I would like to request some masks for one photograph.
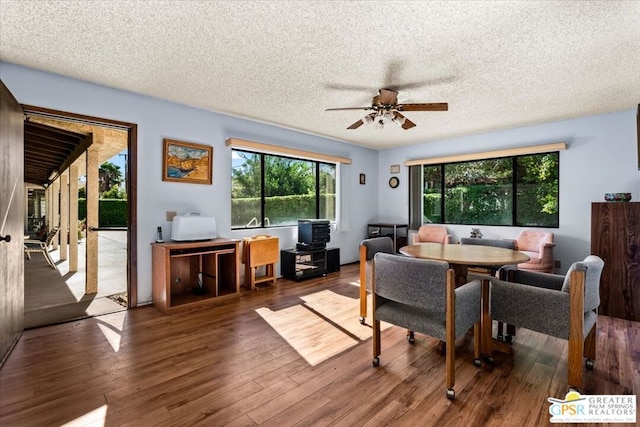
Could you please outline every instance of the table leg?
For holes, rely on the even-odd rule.
[[[454,270],[455,276],[455,282],[456,287],[462,286],[463,285],[467,283],[467,277],[468,269],[467,265],[461,264],[450,264],[451,268]]]

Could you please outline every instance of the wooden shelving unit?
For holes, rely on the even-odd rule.
[[[193,242],[176,242],[152,243],[153,287],[153,302],[155,307],[166,314],[184,310],[230,297],[239,296],[241,291],[239,277],[240,255],[239,246],[239,240],[222,238],[205,241]]]

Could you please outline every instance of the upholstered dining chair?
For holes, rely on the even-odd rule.
[[[450,242],[450,235],[447,230],[446,226],[436,225],[423,225],[418,229],[417,233],[413,233],[412,244],[416,244],[428,242],[447,244]]]
[[[53,240],[57,235],[61,227],[56,226],[48,233],[45,240],[43,241],[32,239],[28,239],[24,240],[24,251],[28,258],[31,259],[30,253],[41,253],[49,265],[50,266],[55,269],[56,267],[48,251],[49,246],[52,244]]]
[[[516,241],[512,239],[495,239],[473,238],[468,238],[462,237],[460,240],[460,244],[467,245],[476,245],[497,247],[514,250],[517,245]],[[503,266],[470,266],[470,272],[494,275]]]
[[[374,258],[373,268],[374,274],[372,285],[373,299],[373,366],[379,366],[381,350],[380,323],[382,321],[439,339],[446,342],[446,397],[455,400],[455,340],[474,326],[474,364],[480,367],[481,282],[476,280],[455,288],[454,270],[449,268],[448,262],[400,256],[392,254],[377,253]]]
[[[526,263],[518,264],[519,269],[524,270],[551,273],[554,273],[554,260],[553,256],[554,240],[554,234],[550,232],[534,230],[522,230],[516,238],[517,246],[517,250],[522,252],[529,256],[530,260]]]
[[[523,328],[568,340],[568,386],[579,390],[582,386],[582,361],[586,356],[586,367],[592,369],[594,364],[596,343],[597,310],[600,303],[599,291],[600,287],[600,279],[604,263],[598,256],[590,255],[581,262],[572,263],[565,276],[519,270],[510,266],[504,268],[507,280],[491,279],[490,295],[490,315],[493,320],[497,320]],[[489,327],[489,321],[484,326]]]
[[[387,253],[393,253],[393,242],[391,238],[385,236],[366,239],[362,241],[359,247],[360,262],[359,266],[360,278],[360,323],[365,324],[367,313],[367,290],[371,290],[371,283],[373,271],[372,268],[372,261],[376,253],[380,252]]]

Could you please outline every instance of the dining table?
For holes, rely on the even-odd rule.
[[[503,265],[519,264],[529,260],[529,256],[516,250],[480,245],[445,244],[428,242],[401,247],[399,252],[406,256],[417,258],[445,261],[449,263],[450,268],[454,270],[456,286],[461,286],[468,282],[468,270],[470,266],[480,266],[494,270]],[[491,276],[486,276],[486,279],[481,280],[482,284],[481,300],[482,308],[481,328],[482,332],[481,341],[481,352],[490,358],[493,350],[504,352],[511,352],[510,347],[505,347],[505,343],[492,339],[492,322],[489,310],[489,280]]]

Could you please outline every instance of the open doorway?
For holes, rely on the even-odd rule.
[[[137,132],[137,125],[24,105],[25,115],[25,183],[26,199],[25,237],[44,240],[48,232],[59,230],[54,239],[47,244],[46,251],[53,263],[47,263],[45,257],[34,253],[25,262],[25,328],[38,327],[127,309],[137,306],[136,241],[136,169],[135,165]],[[70,155],[56,170],[48,171],[45,183],[37,174],[40,160],[56,153],[47,152],[53,147],[61,147],[69,141],[56,139],[57,129],[64,136],[76,136],[84,142],[66,147]],[[36,137],[28,132],[45,134]]]

